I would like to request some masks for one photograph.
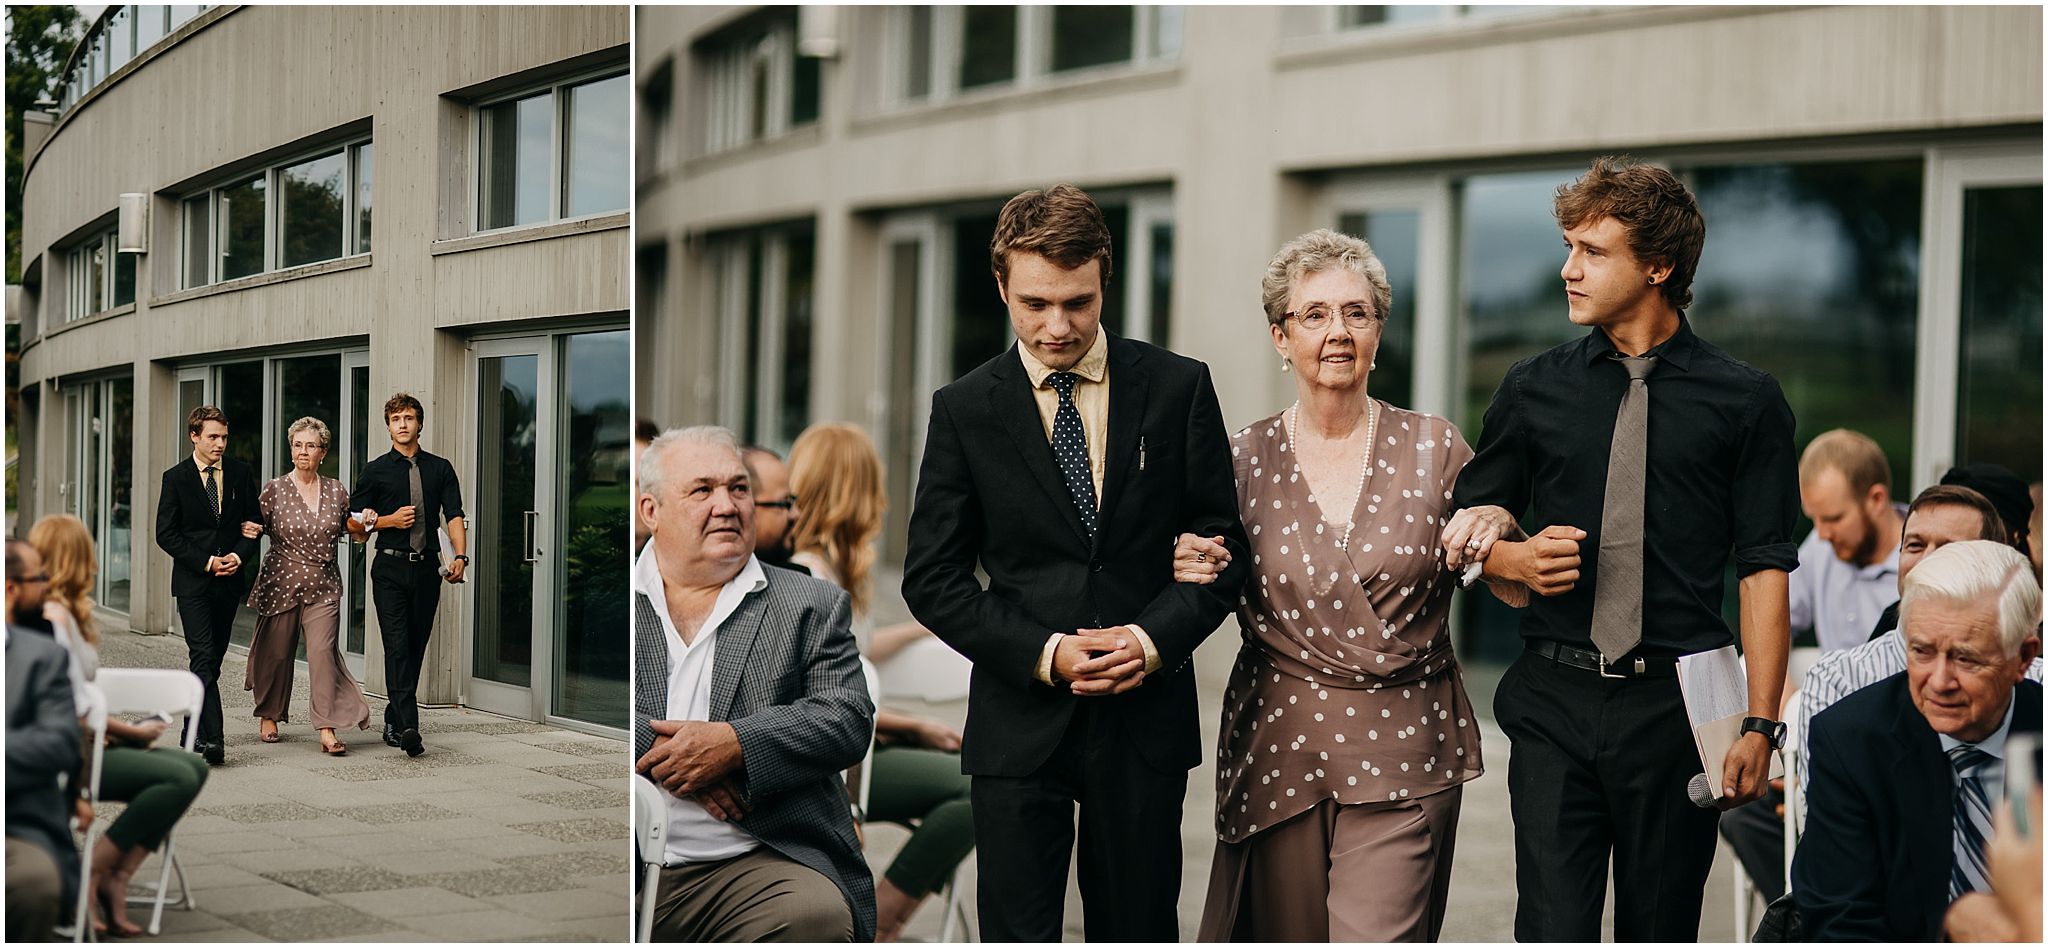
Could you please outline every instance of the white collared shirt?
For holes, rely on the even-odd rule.
[[[768,581],[758,560],[750,556],[742,570],[722,587],[711,612],[691,643],[685,644],[668,611],[663,580],[657,563],[655,544],[646,544],[635,564],[633,582],[635,591],[646,595],[663,629],[668,662],[666,717],[673,720],[710,721],[711,680],[719,628],[736,611],[746,595],[764,589]],[[749,852],[761,846],[759,839],[733,823],[716,820],[697,800],[665,794],[668,814],[668,831],[663,864],[669,866],[718,861]]]
[[[1846,563],[1835,556],[1834,547],[1813,531],[1798,549],[1799,566],[1789,574],[1790,627],[1795,633],[1812,628],[1816,642],[1825,653],[1844,650],[1867,642],[1883,610],[1899,600],[1899,544],[1895,539],[1886,558],[1868,566]],[[1902,522],[1908,510],[1904,504],[1893,505]]]
[[[1961,746],[1972,746],[1991,757],[1996,763],[1986,766],[1979,774],[1988,801],[1999,801],[2004,791],[2003,776],[2007,742],[2017,702],[2016,688],[1999,728],[1983,740],[1971,745],[1946,734],[1937,733],[1944,755]],[[1951,783],[1959,785],[1962,778],[1951,769]]]

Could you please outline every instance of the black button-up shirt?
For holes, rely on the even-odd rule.
[[[1795,529],[1798,499],[1793,414],[1774,378],[1696,337],[1682,313],[1678,332],[1650,352],[1660,358],[1647,380],[1650,401],[1645,493],[1643,643],[1634,654],[1672,657],[1731,645],[1733,635],[1721,616],[1725,569],[1732,552],[1738,577],[1768,569],[1790,571],[1798,565]],[[1457,478],[1455,508],[1496,504],[1522,517],[1532,531],[1560,523],[1582,529],[1580,578],[1572,590],[1556,597],[1533,597],[1520,625],[1524,639],[1557,641],[1589,650],[1607,468],[1615,421],[1629,378],[1606,334],[1597,328],[1580,338],[1512,366],[1486,412],[1475,456]]]
[[[409,460],[394,449],[370,461],[364,468],[349,498],[349,509],[353,513],[372,508],[383,517],[411,504]],[[445,518],[451,520],[464,516],[459,486],[455,470],[446,459],[420,449],[413,459],[419,464],[423,501],[414,514],[427,524],[423,552],[437,552],[439,548],[437,529]],[[375,542],[378,549],[399,552],[411,551],[409,529],[391,528],[379,531]]]

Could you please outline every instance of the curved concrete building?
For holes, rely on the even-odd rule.
[[[25,152],[21,326],[19,517],[75,512],[93,528],[104,564],[98,599],[110,626],[175,635],[168,559],[152,542],[160,473],[190,453],[182,420],[193,405],[217,403],[231,419],[230,451],[268,479],[290,469],[285,428],[301,415],[323,418],[335,435],[324,472],[352,484],[365,461],[389,449],[380,407],[393,392],[412,391],[426,406],[425,448],[452,460],[461,479],[474,564],[468,582],[444,594],[419,697],[601,731],[623,728],[626,711],[626,487],[629,444],[629,15],[625,7],[216,7],[108,7],[72,58],[57,112],[32,122]],[[373,609],[367,609],[363,546],[345,554],[344,651],[368,690],[382,693],[383,665]],[[237,642],[254,622],[244,608]]]

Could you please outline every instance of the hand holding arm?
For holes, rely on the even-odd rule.
[[[1458,570],[1469,564],[1486,560],[1495,542],[1502,539],[1521,540],[1526,537],[1511,513],[1499,505],[1482,505],[1458,510],[1442,530],[1441,539],[1447,569]]]
[[[1203,537],[1190,533],[1181,533],[1177,539],[1173,559],[1173,581],[1203,585],[1214,583],[1231,561],[1231,556],[1222,536]]]

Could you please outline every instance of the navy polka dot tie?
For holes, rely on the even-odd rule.
[[[1051,375],[1048,381],[1058,394],[1058,405],[1054,419],[1051,444],[1057,462],[1065,479],[1089,538],[1093,542],[1097,527],[1097,515],[1086,436],[1080,414],[1072,399],[1073,389],[1081,379],[1073,373],[1058,372]]]

